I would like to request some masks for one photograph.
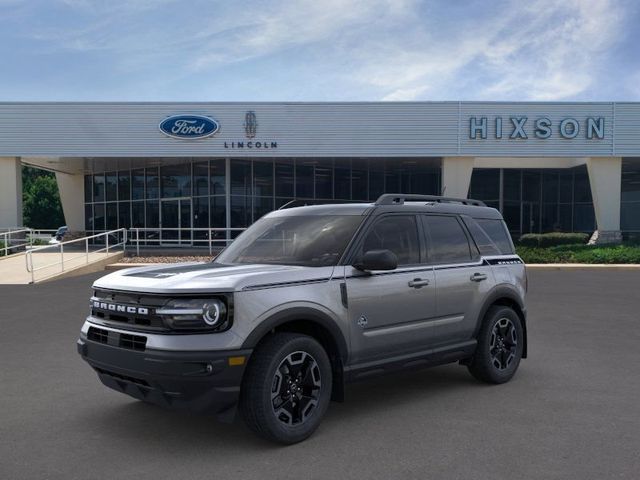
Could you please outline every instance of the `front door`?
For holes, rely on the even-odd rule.
[[[433,268],[422,263],[422,245],[419,239],[419,231],[415,215],[400,215],[386,215],[376,220],[365,233],[356,257],[369,250],[384,249],[391,250],[398,258],[398,268],[391,271],[362,272],[350,266],[346,266],[345,273],[348,299],[349,325],[351,336],[352,362],[361,363],[403,354],[426,350],[435,311],[435,282]]]
[[[192,203],[190,198],[180,198],[176,199],[167,199],[161,201],[161,215],[160,220],[161,240],[161,244],[167,246],[183,246],[192,245]]]

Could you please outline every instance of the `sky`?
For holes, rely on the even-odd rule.
[[[0,101],[426,101],[431,100],[640,101],[640,0],[631,0],[138,0],[0,0]]]

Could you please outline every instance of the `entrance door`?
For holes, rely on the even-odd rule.
[[[192,203],[190,198],[180,198],[176,199],[171,199],[161,200],[161,215],[160,219],[161,239],[161,245],[170,246],[179,246],[192,245]]]

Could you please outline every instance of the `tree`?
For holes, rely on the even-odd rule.
[[[26,166],[23,166],[22,171],[23,193],[23,219],[24,225],[38,229],[50,229],[57,228],[65,224],[59,193],[55,176],[52,172],[42,170]]]

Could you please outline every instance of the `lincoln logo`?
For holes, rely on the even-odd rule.
[[[149,313],[148,308],[142,307],[129,306],[97,301],[92,301],[92,306],[97,309],[110,311],[119,313],[123,313],[143,315],[148,315]]]
[[[167,118],[160,123],[159,127],[160,131],[169,137],[183,139],[191,139],[204,138],[215,134],[219,129],[219,123],[209,117],[198,115],[176,115]]]
[[[245,115],[245,121],[244,125],[245,129],[245,134],[247,138],[255,138],[257,131],[257,122],[256,115],[254,111],[247,111]]]

